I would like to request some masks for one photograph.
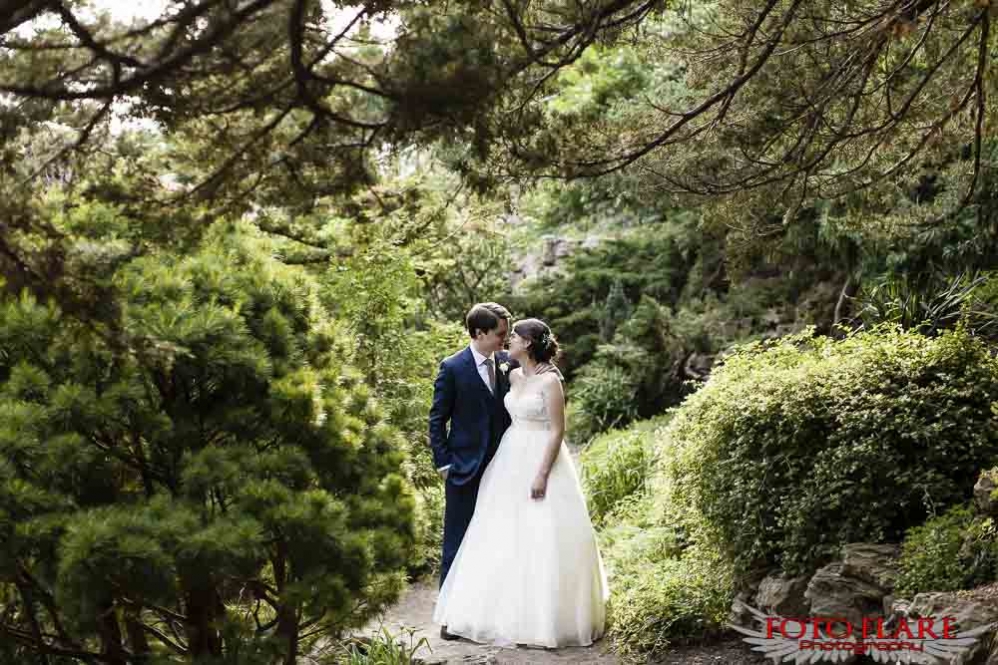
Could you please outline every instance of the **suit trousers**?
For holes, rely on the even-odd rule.
[[[482,464],[475,476],[468,482],[462,485],[457,485],[445,480],[445,501],[443,547],[441,563],[440,586],[445,579],[473,516],[482,475],[486,464]]]

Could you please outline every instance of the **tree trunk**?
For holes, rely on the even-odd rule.
[[[844,309],[845,311],[846,300],[854,295],[855,290],[852,283],[852,274],[848,275],[840,293],[834,312],[833,326],[838,324],[842,320]]]
[[[139,609],[131,609],[126,612],[124,619],[126,630],[128,637],[128,643],[133,655],[132,663],[136,665],[143,665],[148,662],[151,652],[147,635],[142,626]]]
[[[186,591],[186,624],[188,641],[189,655],[192,660],[206,656],[222,656],[222,651],[221,637],[217,629],[218,607],[215,590],[207,581],[195,581],[191,580],[185,585]]]
[[[128,655],[123,645],[121,629],[118,620],[115,606],[113,601],[106,601],[100,605],[98,619],[98,632],[101,644],[104,661],[110,665],[128,665]]]
[[[297,665],[297,653],[299,645],[299,628],[296,607],[288,602],[285,592],[288,576],[286,552],[283,544],[279,544],[273,561],[274,573],[279,595],[278,600],[278,619],[277,634],[287,642],[287,650],[284,657],[284,665]]]
[[[37,648],[37,654],[39,665],[48,665],[50,661],[48,657],[42,650],[45,644],[40,625],[37,616],[33,590],[30,584],[19,579],[16,584],[21,595],[24,606],[24,613],[29,619],[33,639]]]

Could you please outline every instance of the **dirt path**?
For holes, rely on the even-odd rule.
[[[611,654],[604,653],[604,646],[601,642],[591,647],[575,647],[552,650],[540,648],[504,648],[485,646],[463,639],[450,641],[442,640],[439,635],[439,625],[432,623],[432,615],[437,596],[437,585],[431,582],[422,581],[414,584],[394,607],[387,611],[380,624],[394,634],[400,633],[405,626],[415,631],[413,638],[416,643],[425,636],[429,646],[420,650],[416,656],[428,664],[449,663],[475,663],[503,665],[540,665],[552,663],[577,663],[581,665],[618,664],[618,659]],[[379,623],[373,623],[363,631],[369,634],[379,629]]]
[[[415,630],[413,637],[414,643],[425,637],[429,643],[415,655],[426,664],[457,663],[499,665],[536,665],[559,664],[600,665],[622,665],[622,661],[609,652],[609,644],[604,640],[590,647],[574,647],[558,649],[528,648],[503,648],[480,645],[464,639],[446,641],[439,638],[439,625],[432,623],[432,615],[437,596],[437,587],[434,582],[417,582],[404,594],[399,603],[386,612],[381,622],[372,623],[363,630],[367,634],[375,633],[382,626],[397,636],[406,628]],[[710,645],[678,648],[658,660],[659,665],[752,665],[769,662],[753,652],[735,636]]]

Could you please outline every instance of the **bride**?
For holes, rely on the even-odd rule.
[[[484,471],[473,517],[440,591],[433,620],[447,626],[448,632],[476,641],[506,646],[521,644],[549,647],[590,644],[603,635],[608,589],[603,564],[575,469],[563,440],[565,425],[564,396],[557,372],[535,374],[538,363],[551,361],[559,348],[547,325],[538,319],[525,319],[514,324],[508,354],[522,366],[510,372],[511,388],[504,401],[513,423],[503,437],[495,457]]]

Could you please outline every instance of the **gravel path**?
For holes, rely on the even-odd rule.
[[[622,665],[621,660],[609,652],[609,644],[604,640],[590,647],[574,647],[558,649],[528,648],[504,648],[485,646],[463,639],[448,641],[439,638],[439,625],[432,623],[432,615],[437,596],[437,585],[426,581],[415,583],[395,606],[388,610],[380,621],[366,627],[363,633],[372,634],[382,626],[394,634],[400,634],[404,628],[414,629],[413,641],[426,637],[429,648],[424,647],[415,656],[427,664],[458,663],[500,665],[542,665],[555,664],[604,665]],[[709,645],[678,648],[656,661],[659,665],[755,665],[768,663],[758,654],[751,652],[749,646],[736,637],[730,637]]]

